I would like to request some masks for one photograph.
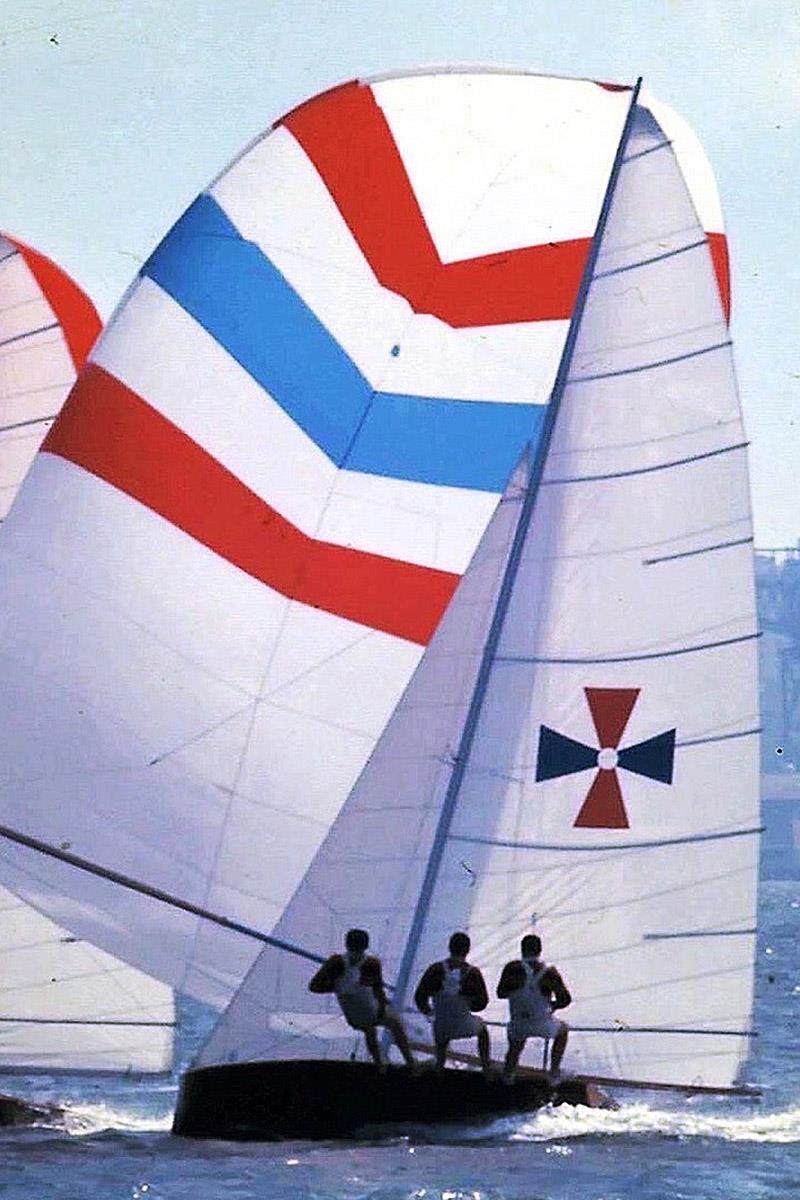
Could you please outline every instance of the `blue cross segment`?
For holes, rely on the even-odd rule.
[[[547,780],[583,771],[597,766],[598,751],[542,725],[540,731],[536,773],[536,781]]]
[[[666,784],[672,784],[674,757],[674,750],[676,730],[672,729],[635,745],[619,750],[618,765],[632,772]]]

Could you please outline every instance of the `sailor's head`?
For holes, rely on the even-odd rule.
[[[471,943],[470,939],[466,933],[458,931],[453,933],[449,941],[448,949],[451,957],[465,960],[470,950]]]
[[[542,949],[542,943],[540,938],[534,934],[528,934],[523,937],[521,941],[521,956],[523,960],[534,961],[538,959]]]
[[[345,938],[345,946],[349,956],[354,961],[361,957],[365,952],[369,944],[369,937],[367,932],[361,929],[354,928],[347,931]]]

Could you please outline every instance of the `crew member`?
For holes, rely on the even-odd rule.
[[[513,1083],[520,1056],[529,1036],[552,1040],[550,1071],[552,1077],[557,1079],[567,1042],[569,1029],[565,1022],[553,1016],[554,1011],[568,1006],[571,1002],[571,996],[558,970],[541,960],[542,943],[538,936],[531,934],[522,938],[521,945],[521,959],[508,962],[503,969],[497,989],[497,997],[509,1000],[508,1046],[503,1075],[504,1082]]]
[[[429,965],[420,979],[414,998],[417,1008],[426,1016],[433,1014],[433,1032],[436,1051],[436,1070],[443,1070],[449,1041],[476,1037],[482,1067],[485,1075],[491,1072],[489,1032],[484,1022],[477,1014],[488,1006],[488,995],[483,977],[479,969],[466,961],[472,943],[464,932],[454,932],[449,941],[449,954],[446,959]]]
[[[345,1018],[351,1027],[364,1033],[366,1045],[373,1060],[382,1074],[388,1068],[382,1059],[377,1030],[381,1025],[389,1030],[407,1065],[414,1070],[416,1066],[402,1021],[387,1002],[380,958],[366,954],[370,938],[365,930],[351,928],[345,936],[345,954],[335,953],[326,960],[308,984],[309,991],[316,993],[334,993]]]

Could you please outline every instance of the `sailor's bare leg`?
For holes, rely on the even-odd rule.
[[[519,1041],[510,1041],[504,1062],[503,1081],[510,1084],[513,1083],[516,1077],[516,1069],[523,1050],[526,1043],[526,1039]]]
[[[479,1055],[483,1072],[485,1076],[492,1074],[492,1067],[490,1057],[490,1040],[488,1027],[483,1025],[477,1037]]]
[[[392,1013],[387,1012],[385,1016],[385,1026],[390,1032],[407,1066],[413,1069],[416,1067],[416,1062],[411,1052],[406,1032],[401,1019]]]
[[[551,1054],[550,1069],[551,1073],[555,1075],[559,1073],[561,1063],[567,1044],[569,1032],[569,1028],[566,1022],[561,1022],[561,1027],[553,1042]]]
[[[435,1070],[439,1071],[443,1070],[445,1066],[446,1055],[448,1050],[449,1042],[436,1042]]]
[[[381,1070],[384,1068],[381,1056],[376,1026],[371,1026],[364,1030],[365,1041],[369,1052],[376,1066]]]

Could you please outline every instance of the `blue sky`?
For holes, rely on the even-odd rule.
[[[757,544],[793,545],[800,536],[800,349],[797,344],[800,238],[795,181],[800,172],[800,8],[788,0],[718,2],[714,0],[576,0],[483,0],[204,0],[0,0],[0,73],[4,82],[0,129],[0,224],[51,255],[84,284],[106,318],[141,263],[187,204],[247,142],[296,102],[346,78],[423,64],[484,62],[619,81],[643,75],[650,90],[685,115],[701,137],[717,176],[732,250],[733,330],[751,457]]]

